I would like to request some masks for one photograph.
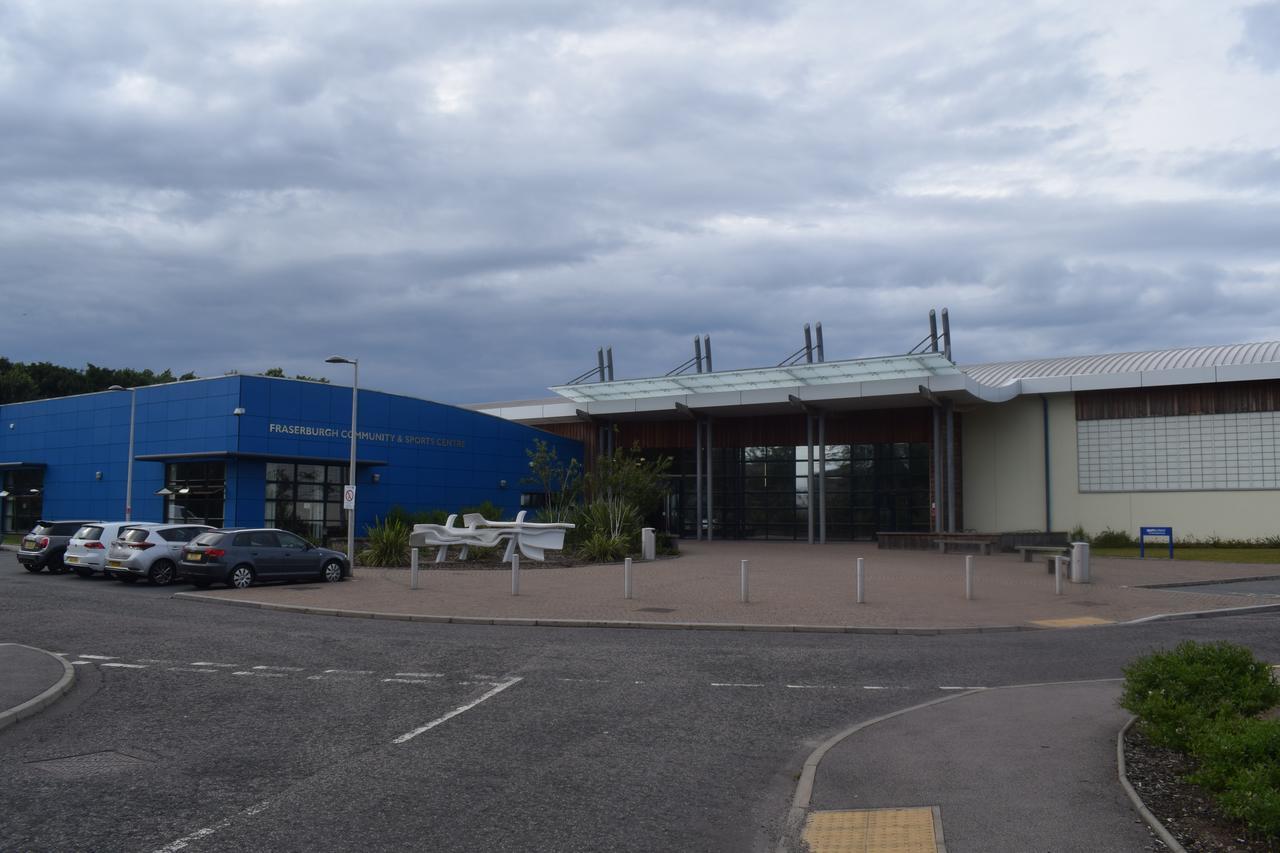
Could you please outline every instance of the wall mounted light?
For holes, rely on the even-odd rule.
[[[371,475],[371,481],[376,484],[380,482],[381,474],[376,472]]]
[[[10,493],[8,491],[0,490],[0,499],[4,498],[9,497]]]
[[[96,471],[95,474],[95,479],[99,481],[103,479],[103,473],[100,471]]]
[[[187,494],[191,491],[189,487],[183,487],[178,490],[178,494]]]
[[[163,487],[154,493],[160,496],[167,497],[172,495],[175,493],[170,489]]]
[[[501,479],[498,484],[500,489],[506,489],[508,484],[506,479]]]
[[[246,413],[246,409],[243,407],[236,407],[233,411],[233,415],[237,416],[241,416]]]

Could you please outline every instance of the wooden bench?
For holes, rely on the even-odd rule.
[[[987,537],[988,538],[967,537],[962,536],[958,537],[939,538],[932,541],[941,553],[947,553],[948,546],[976,548],[981,555],[989,555],[993,546],[998,544],[998,539]]]
[[[1022,546],[1014,546],[1014,549],[1022,555],[1023,562],[1031,562],[1033,554],[1043,553],[1049,556],[1054,556],[1058,555],[1069,556],[1070,552],[1070,546]]]

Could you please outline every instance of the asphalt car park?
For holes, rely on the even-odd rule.
[[[5,638],[63,653],[80,676],[70,695],[38,715],[0,733],[0,850],[399,850],[772,850],[803,759],[825,737],[849,724],[937,697],[946,684],[979,686],[1117,676],[1131,656],[1184,638],[1237,640],[1280,662],[1276,616],[1233,617],[1116,628],[932,637],[532,628],[392,622],[261,611],[171,598],[172,589],[27,574],[8,552],[0,553],[0,620]]]

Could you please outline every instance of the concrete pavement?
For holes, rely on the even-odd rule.
[[[70,689],[74,681],[74,669],[66,661],[47,651],[15,643],[0,643],[0,730],[37,712],[54,701]]]

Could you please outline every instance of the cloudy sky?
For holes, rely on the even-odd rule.
[[[829,359],[904,352],[926,333],[928,308],[950,306],[959,362],[1280,338],[1280,2],[967,0],[612,2],[520,0],[355,3],[5,0],[0,6],[0,354],[16,360],[220,373],[273,367],[349,382],[350,371],[321,363],[332,352],[360,357],[362,385],[453,402],[535,397],[591,366],[597,346],[612,345],[619,378],[661,374],[690,356],[692,335],[711,334],[718,368],[773,365],[800,346],[802,323],[823,321]]]

